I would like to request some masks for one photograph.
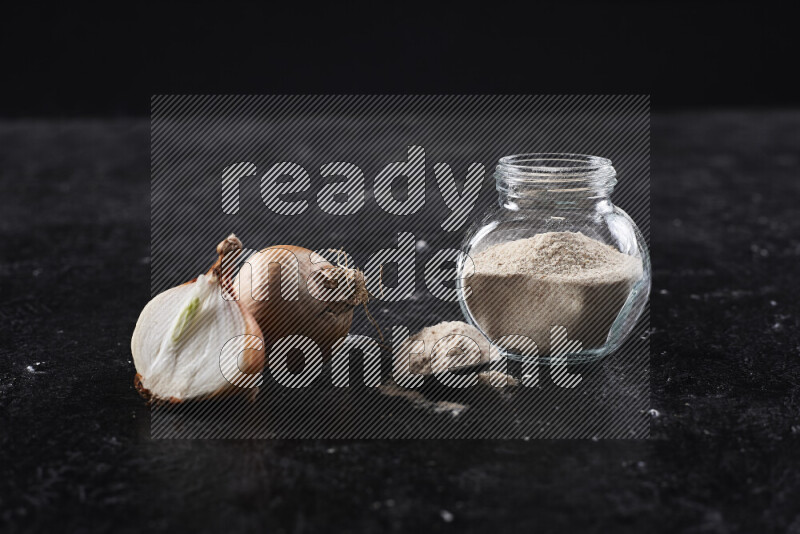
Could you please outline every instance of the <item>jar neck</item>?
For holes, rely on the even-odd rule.
[[[499,195],[499,205],[512,211],[527,210],[580,210],[591,209],[599,203],[607,203],[616,182],[616,172],[608,159],[591,156],[568,154],[525,154],[501,158],[494,174]]]

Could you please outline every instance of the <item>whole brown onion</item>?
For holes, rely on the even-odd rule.
[[[255,319],[264,335],[265,349],[268,353],[274,343],[281,338],[292,335],[300,335],[313,340],[320,348],[325,359],[329,358],[334,342],[348,335],[352,321],[354,308],[368,300],[368,295],[363,274],[359,270],[331,264],[320,255],[305,248],[285,245],[269,247],[251,255],[242,267],[233,284],[234,289],[238,292],[239,302]],[[298,368],[290,360],[289,369]]]

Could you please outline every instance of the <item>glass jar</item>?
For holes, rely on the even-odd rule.
[[[612,204],[609,197],[616,183],[616,172],[609,160],[593,156],[569,154],[526,154],[502,157],[494,173],[500,202],[477,217],[465,236],[458,268],[463,280],[461,307],[467,321],[476,327],[508,358],[525,360],[535,356],[530,352],[519,353],[519,343],[509,343],[510,336],[524,336],[536,343],[538,361],[549,364],[556,354],[561,362],[578,363],[599,359],[618,348],[630,333],[646,304],[651,286],[651,268],[647,246],[637,226],[626,213]],[[580,340],[580,346],[554,343],[563,332],[556,327],[564,328],[570,344]]]

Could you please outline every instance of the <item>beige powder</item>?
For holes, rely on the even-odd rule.
[[[395,358],[408,358],[409,372],[413,374],[426,375],[467,367],[499,358],[499,353],[480,332],[477,328],[459,321],[441,323],[423,329],[404,341],[395,353]],[[499,371],[483,371],[478,374],[478,383],[496,387],[515,386],[519,383],[514,378]],[[415,346],[423,349],[419,352],[413,352]]]
[[[550,330],[553,325],[567,328],[568,340],[581,340],[583,349],[598,348],[605,343],[611,326],[625,302],[634,284],[642,275],[642,263],[639,258],[621,253],[612,247],[579,233],[569,232],[547,232],[533,237],[494,245],[472,257],[476,272],[469,280],[472,291],[467,304],[476,321],[493,341],[507,335],[527,336],[537,343],[541,357],[550,355]]]
[[[395,365],[402,364],[407,359],[408,371],[412,374],[427,376],[449,370],[453,371],[499,358],[499,353],[475,327],[458,321],[440,323],[423,329],[402,342],[394,352]],[[384,395],[402,398],[412,403],[415,407],[435,413],[448,413],[453,416],[459,416],[470,405],[441,400],[437,401],[429,400],[420,392],[390,383],[380,386],[380,390]],[[477,381],[478,386],[497,388],[515,387],[519,385],[519,381],[510,375],[496,370],[478,372]],[[421,348],[418,342],[424,343]]]

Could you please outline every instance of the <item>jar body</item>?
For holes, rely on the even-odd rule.
[[[648,300],[651,282],[651,269],[648,249],[641,233],[632,219],[607,198],[610,187],[595,194],[600,187],[573,187],[553,186],[552,177],[546,177],[544,186],[539,178],[519,184],[499,169],[495,176],[500,194],[499,202],[478,216],[465,235],[459,269],[463,282],[460,304],[467,322],[475,326],[506,356],[513,359],[534,359],[547,364],[555,360],[576,363],[596,360],[617,349],[632,331]],[[535,351],[520,351],[520,336],[535,343]],[[583,261],[592,269],[581,270]],[[586,185],[585,176],[578,183]]]

